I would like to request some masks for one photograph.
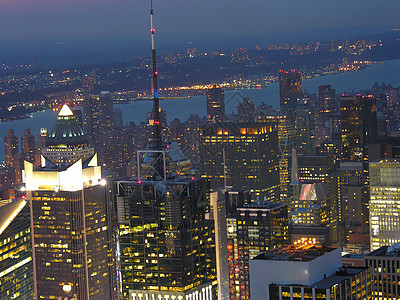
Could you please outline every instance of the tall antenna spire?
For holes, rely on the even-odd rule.
[[[160,110],[159,100],[158,93],[158,74],[156,60],[155,37],[155,32],[153,16],[154,16],[153,5],[153,1],[151,0],[150,18],[151,22],[151,33],[152,55],[152,72],[153,70],[152,79],[152,92],[154,96],[153,105],[153,111],[152,111],[154,123],[153,139],[151,147],[154,150],[161,150],[163,146],[162,139],[161,131]]]

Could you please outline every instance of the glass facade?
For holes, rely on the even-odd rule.
[[[11,222],[1,234],[0,239],[0,299],[34,299],[34,286],[33,267],[30,223],[30,210],[29,205],[26,205]],[[3,217],[2,207],[0,207],[0,213]]]
[[[382,246],[391,245],[400,241],[400,162],[399,160],[393,159],[389,160],[385,159],[370,164],[370,174],[371,178],[370,193],[370,222],[371,226],[370,230],[371,242],[371,250],[376,250]]]
[[[198,288],[205,285],[216,284],[216,264],[214,230],[213,222],[205,220],[205,216],[208,206],[207,185],[204,180],[177,179],[175,180],[152,182],[144,181],[116,182],[116,203],[119,227],[119,268],[121,276],[121,295],[123,299],[130,299],[128,295],[153,292],[157,295],[180,296],[190,294]]]
[[[265,200],[275,202],[279,201],[279,172],[278,149],[278,138],[276,128],[274,124],[268,124],[264,122],[256,123],[226,123],[212,124],[202,127],[202,131],[200,143],[200,149],[202,177],[210,181],[210,186],[212,191],[225,186],[233,186],[234,189],[241,189],[245,188],[251,190],[253,199]]]

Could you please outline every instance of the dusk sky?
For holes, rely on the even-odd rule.
[[[380,33],[400,26],[400,19],[398,15],[400,8],[400,0],[386,0],[382,1],[370,0],[288,0],[284,1],[272,0],[205,0],[201,1],[181,0],[154,0],[156,29],[159,53],[166,53],[174,47],[185,47],[188,41],[202,41],[204,46],[219,47],[225,41],[236,39],[236,44],[230,43],[232,47],[241,46],[241,42],[252,38],[251,47],[258,43],[263,44],[297,38],[318,39]],[[49,50],[55,45],[67,43],[71,50],[61,50],[67,53],[78,47],[95,49],[104,46],[104,52],[111,53],[106,47],[115,47],[123,57],[122,49],[126,47],[126,53],[130,53],[148,50],[149,44],[149,0],[0,0],[0,60],[27,53],[35,59],[37,53],[44,55],[44,50],[55,54],[59,49]],[[42,41],[30,42],[42,39],[51,39],[53,44]],[[79,42],[71,40],[79,38]]]
[[[238,0],[205,0],[201,1],[165,0],[154,0],[158,29],[160,33],[171,34],[187,34],[191,33],[212,34],[264,34],[304,30],[327,29],[346,27],[354,27],[381,30],[386,30],[400,26],[398,15],[400,8],[400,0],[386,0],[382,1],[370,0],[288,0],[284,1],[270,0],[252,0],[248,1]],[[149,28],[148,17],[149,1],[143,0],[0,0],[0,38],[29,38],[68,37],[123,34],[140,35]]]

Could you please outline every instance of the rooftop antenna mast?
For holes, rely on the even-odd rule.
[[[151,19],[151,33],[152,55],[152,72],[153,70],[152,79],[152,92],[154,97],[153,102],[153,113],[152,111],[154,121],[154,125],[152,149],[155,150],[162,150],[163,146],[161,132],[160,109],[158,91],[158,74],[156,60],[155,37],[155,32],[153,16],[154,17],[153,5],[153,1],[151,0],[150,21]]]
[[[153,136],[147,149],[143,150],[138,150],[137,154],[138,178],[139,182],[143,178],[154,180],[167,180],[166,155],[168,151],[164,145],[162,139],[162,125],[160,119],[160,110],[158,90],[158,74],[156,60],[155,37],[155,32],[153,16],[154,16],[153,5],[153,1],[151,0],[150,16],[151,26],[152,61],[152,81],[153,105],[152,114],[153,124],[149,124],[153,129]],[[141,170],[144,165],[145,170]]]

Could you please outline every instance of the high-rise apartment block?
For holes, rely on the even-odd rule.
[[[225,114],[225,110],[224,91],[220,88],[215,87],[208,90],[206,95],[207,101],[207,120],[210,122],[217,121],[215,122],[220,122],[225,120],[226,119]]]
[[[276,127],[272,124],[261,122],[255,123],[229,123],[209,124],[202,127],[202,132],[200,138],[200,145],[201,167],[202,177],[210,181],[210,188],[213,190],[227,186],[231,186],[237,190],[247,189],[251,190],[252,196],[260,201],[265,200],[274,202],[279,201],[279,173],[278,150],[278,137]]]

